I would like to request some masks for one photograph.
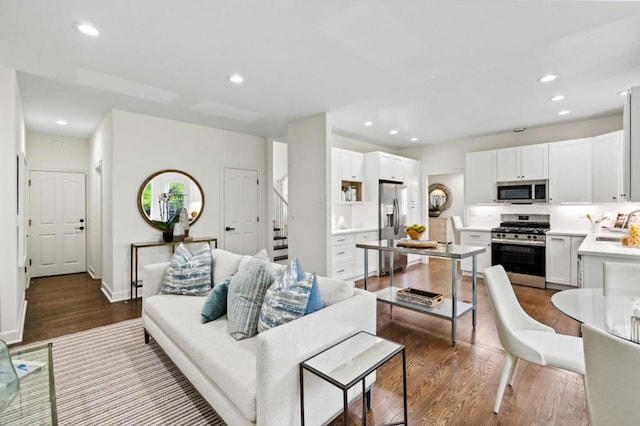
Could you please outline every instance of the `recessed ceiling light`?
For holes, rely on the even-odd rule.
[[[389,133],[392,135],[394,135],[398,134],[398,130],[393,129],[392,131],[391,129]]]
[[[412,142],[417,142],[418,140],[418,138],[414,137],[409,140]]]
[[[373,125],[373,122],[371,121],[366,121],[362,124],[365,126],[369,126],[368,127]]]
[[[557,77],[558,76],[553,74],[549,74],[544,76],[543,76],[538,79],[539,82],[549,82],[555,80]]]
[[[558,111],[558,115],[566,115],[570,113],[570,110],[563,110],[559,112]]]
[[[618,95],[625,96],[630,92],[628,90],[624,90],[619,92],[618,91]]]
[[[75,24],[74,25],[75,29],[83,34],[95,37],[100,35],[100,33],[96,28],[89,24],[84,23],[84,24],[77,23]]]
[[[58,120],[57,119],[56,124],[60,125],[65,126],[68,124],[67,121],[63,120]]]
[[[565,99],[565,96],[563,95],[557,95],[549,99],[552,101],[560,101]]]
[[[234,84],[239,85],[243,83],[244,82],[244,78],[239,74],[235,73],[231,75],[230,75],[227,77],[228,81]]]

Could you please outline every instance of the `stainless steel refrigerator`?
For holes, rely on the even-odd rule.
[[[407,189],[406,185],[399,183],[380,181],[379,186],[379,240],[399,239],[406,236],[404,230],[406,226],[407,208]],[[391,256],[393,256],[393,270],[405,268],[407,264],[407,255],[399,253],[394,253],[379,251],[379,270],[380,274],[388,274],[390,271]]]

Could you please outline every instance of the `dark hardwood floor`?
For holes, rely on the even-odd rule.
[[[390,309],[386,304],[378,304],[377,334],[405,345],[407,357],[409,415],[409,425],[587,425],[588,421],[582,376],[554,368],[542,367],[521,361],[513,388],[507,387],[499,415],[494,414],[492,409],[504,358],[482,280],[478,282],[478,326],[473,332],[470,313],[459,320],[456,347],[451,346],[449,322],[401,308]],[[28,308],[23,344],[50,338],[140,316],[142,301],[110,304],[100,291],[100,280],[92,280],[86,273],[56,277],[35,279],[27,291]],[[369,424],[379,424],[402,420],[402,400],[401,359],[397,357],[378,370],[374,396],[374,409],[367,415]],[[555,291],[513,286],[524,309],[534,318],[553,327],[560,333],[579,335],[579,325],[553,307],[549,299]],[[450,264],[448,260],[431,259],[428,264],[412,265],[404,272],[395,274],[395,285],[418,288],[448,294],[450,290]],[[462,300],[471,300],[471,280],[464,276],[457,292]],[[350,408],[349,424],[360,424],[360,404],[354,403]],[[369,289],[374,290],[388,286],[388,277],[370,279]],[[360,280],[356,286],[363,287]]]

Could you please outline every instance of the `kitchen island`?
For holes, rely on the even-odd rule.
[[[603,262],[632,263],[640,263],[640,248],[623,246],[620,241],[623,233],[617,232],[600,232],[588,234],[584,241],[580,246],[578,250],[578,254],[580,259],[580,267],[582,278],[582,288],[603,288]]]
[[[444,300],[443,304],[432,307],[428,307],[419,304],[402,300],[395,295],[401,289],[393,286],[393,256],[390,257],[389,287],[376,291],[377,301],[408,309],[447,320],[451,322],[451,336],[452,344],[455,345],[456,339],[456,333],[457,319],[468,312],[472,311],[472,325],[475,330],[477,315],[477,255],[485,252],[487,248],[467,245],[438,244],[436,248],[426,248],[408,247],[398,244],[399,240],[392,239],[355,244],[357,248],[364,249],[364,289],[368,291],[368,251],[373,250],[387,252],[392,252],[451,259],[451,297]],[[471,303],[457,301],[457,260],[472,258],[472,299]]]

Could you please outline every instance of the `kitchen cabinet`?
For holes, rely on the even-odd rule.
[[[585,202],[591,202],[591,138],[580,139],[551,143],[549,145],[549,204]]]
[[[364,276],[364,249],[355,248],[355,276],[359,278]],[[368,231],[355,234],[355,243],[368,243],[379,240],[377,231]],[[376,275],[378,267],[378,255],[368,255],[368,275]]]
[[[486,252],[477,255],[477,273],[483,273],[485,269],[491,266],[491,230],[483,231],[478,231],[464,230],[464,229],[460,231],[461,245],[477,246],[486,248]],[[470,257],[461,260],[461,270],[468,275],[472,273],[472,258]]]
[[[591,143],[593,168],[592,169],[592,202],[612,202],[625,201],[623,186],[623,145],[622,130],[598,136],[593,138]]]
[[[332,236],[331,256],[332,263],[332,272],[331,277],[334,278],[344,280],[350,279],[354,274],[354,259],[355,239],[354,234],[343,234]]]
[[[361,182],[364,178],[364,154],[357,152],[333,148],[338,151],[338,155],[340,164],[340,177],[342,181]]]
[[[546,261],[546,279],[547,283],[557,284],[578,287],[579,283],[578,249],[584,240],[585,236],[555,235],[551,235],[547,234],[545,251]]]
[[[467,206],[480,203],[491,203],[496,202],[496,150],[484,151],[468,153],[466,155],[465,174],[464,183],[465,203]]]
[[[411,159],[407,158],[403,159],[404,177],[404,182],[407,186],[407,200],[409,205],[420,204],[421,196],[421,162]]]
[[[549,175],[548,166],[548,144],[537,144],[533,145],[501,149],[496,150],[496,180],[499,182],[525,180],[534,180],[547,179]]]
[[[402,157],[399,157],[391,154],[383,153],[379,152],[379,179],[384,180],[388,180],[400,182],[404,182],[404,165]]]

